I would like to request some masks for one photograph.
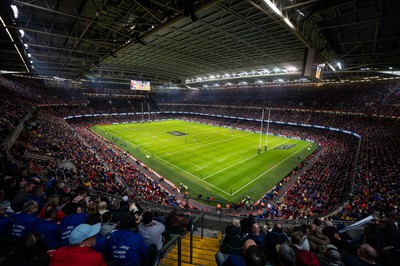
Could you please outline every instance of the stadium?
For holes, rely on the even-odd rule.
[[[0,232],[0,265],[91,265],[399,265],[400,243],[399,217],[400,121],[400,2],[393,0],[374,1],[268,0],[84,0],[8,0],[0,2],[0,80],[1,96]]]

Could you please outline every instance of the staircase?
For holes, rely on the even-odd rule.
[[[182,266],[200,265],[209,266],[216,266],[215,255],[219,250],[222,235],[219,231],[217,238],[209,237],[205,237],[201,238],[201,236],[193,235],[193,262],[194,263],[190,264],[190,233],[186,234],[182,239],[182,248],[181,252],[182,256]],[[168,253],[164,257],[159,265],[168,266],[178,266],[178,247],[176,244],[173,249]]]

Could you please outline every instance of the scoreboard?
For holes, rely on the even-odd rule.
[[[150,82],[143,81],[131,80],[130,83],[130,90],[137,90],[146,91],[150,91]]]

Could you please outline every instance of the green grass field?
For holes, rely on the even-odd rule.
[[[304,159],[317,148],[316,144],[305,141],[268,135],[268,150],[264,153],[264,146],[266,142],[266,135],[261,136],[261,153],[257,154],[261,135],[244,131],[178,120],[167,120],[166,121],[139,123],[100,125],[90,128],[95,132],[113,142],[136,158],[142,161],[158,173],[179,186],[181,182],[190,188],[190,197],[196,197],[201,194],[205,197],[213,195],[215,199],[236,202],[243,200],[247,194],[254,200],[259,199]]]

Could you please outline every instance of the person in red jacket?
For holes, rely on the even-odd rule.
[[[71,246],[65,246],[58,249],[52,254],[50,261],[50,266],[67,266],[71,265],[100,266],[107,266],[105,262],[101,253],[96,251],[92,248],[96,242],[96,236],[99,232],[101,228],[101,224],[99,223],[94,225],[82,224],[74,228],[71,233],[69,239]]]

